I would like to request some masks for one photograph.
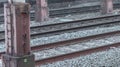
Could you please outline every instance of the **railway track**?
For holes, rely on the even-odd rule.
[[[120,34],[120,30],[117,30],[113,31],[109,31],[105,32],[91,35],[75,38],[63,40],[64,41],[59,41],[51,43],[42,44],[31,46],[31,52],[35,55],[35,59],[36,65],[41,65],[55,62],[78,57],[93,53],[107,50],[112,48],[113,47],[119,47],[120,45],[120,38],[119,40]],[[73,21],[66,22],[60,23],[50,24],[46,25],[32,26],[31,29],[31,33],[32,39],[44,37],[52,36],[64,33],[67,33],[82,30],[87,30],[91,28],[95,28],[100,27],[98,28],[109,26],[114,26],[120,24],[120,19],[119,21],[120,15],[111,15],[109,16],[104,16],[93,18],[86,19]],[[3,42],[5,40],[3,34],[4,36],[4,31],[0,31],[0,35],[1,37],[0,41]],[[6,52],[2,51],[0,52],[0,56]]]
[[[64,60],[73,58],[89,54],[96,52],[107,50],[111,48],[112,47],[116,47],[120,46],[120,44],[119,40],[118,40],[115,38],[119,37],[117,38],[119,39],[120,35],[120,31],[112,31],[114,32],[109,32],[95,35],[83,37],[84,38],[77,38],[64,41],[53,43],[46,44],[42,45],[34,46],[31,47],[33,53],[35,54],[36,58],[36,65],[40,65],[54,62]],[[88,43],[86,42],[91,42],[92,39],[92,42],[96,42],[94,44],[96,45],[91,45],[90,47],[90,43]],[[117,40],[117,41],[113,40],[114,41],[110,41],[113,39],[112,38]],[[101,43],[101,41],[106,41],[105,43]],[[0,55],[1,57],[1,54],[4,54],[4,52],[1,52]],[[99,44],[96,43],[99,42]],[[86,43],[87,45],[84,44]],[[109,40],[109,44],[108,42]]]
[[[80,13],[78,14],[92,13],[101,11],[100,10],[100,6],[98,2],[96,3],[91,6],[92,3],[87,5],[87,6],[81,6],[83,7],[77,6],[73,7],[75,6],[71,7],[70,7],[55,9],[50,9],[49,14],[50,12],[50,17],[57,17],[69,15],[76,14]],[[30,16],[31,16],[31,20],[35,20],[35,12],[36,11],[32,10]],[[4,19],[3,15],[4,16],[1,12],[0,17],[0,24],[2,24],[4,20]],[[119,8],[120,3],[115,3],[114,6],[115,4],[115,9]],[[90,6],[88,6],[88,5],[89,5]]]
[[[93,28],[101,27],[108,26],[112,26],[120,24],[120,19],[119,21],[120,15],[112,15],[110,16],[103,16],[94,18],[79,20],[66,22],[60,23],[50,24],[46,25],[32,26],[31,29],[31,37],[32,39],[44,37],[52,36],[61,34],[66,33],[75,32],[76,31],[88,29]],[[1,34],[0,38],[0,42],[3,42],[5,40],[4,37],[4,30],[2,31],[0,31],[0,36]]]
[[[74,31],[78,29],[80,30],[80,29],[83,29],[84,28],[96,27],[97,26],[98,27],[98,26],[102,26],[102,25],[110,25],[110,24],[116,24],[116,23],[119,23],[119,18],[120,16],[119,15],[111,15],[111,16],[101,16],[101,17],[90,18],[91,19],[75,20],[75,21],[68,21],[68,22],[63,22],[63,23],[48,24],[48,25],[36,26],[31,28],[31,32],[32,32],[32,34],[34,34],[37,35],[38,32],[36,33],[36,31],[39,31],[39,34],[38,35],[40,34],[41,36],[44,36],[44,37],[48,35],[46,33],[49,33],[50,34],[51,33],[59,34],[60,32],[62,32],[62,31],[65,32],[65,31],[70,31],[70,30],[73,31],[74,30]],[[57,31],[58,33],[56,33]],[[45,33],[45,36],[44,36]],[[51,36],[53,36],[51,35]],[[42,34],[43,34],[43,35]]]
[[[92,35],[84,37],[77,38],[61,41],[52,43],[42,44],[35,46],[31,46],[32,52],[35,54],[36,58],[36,65],[40,65],[50,63],[64,60],[73,58],[89,54],[96,52],[107,50],[111,48],[112,47],[116,47],[120,46],[119,38],[120,36],[120,31],[114,31],[110,32],[104,33]],[[80,27],[80,29],[85,29],[87,27],[87,28],[94,27],[102,25],[117,23],[119,22],[119,15],[113,15],[115,16],[111,15],[113,16],[104,16],[104,23],[101,21],[103,21],[103,17],[98,17],[87,20],[85,19],[86,20],[81,20],[74,22],[70,21],[72,22],[65,22],[67,23],[71,23],[86,24],[89,26],[83,26],[83,28]],[[96,43],[96,45],[91,45],[91,48],[89,47],[90,45],[89,43],[86,47],[85,44],[82,43],[85,42],[83,43],[88,42],[90,42],[92,40],[95,42],[98,42],[95,40],[99,40],[102,39],[102,41],[107,40],[110,38],[113,38],[114,41],[111,43],[111,41],[109,41],[110,43],[101,44],[101,42],[100,40],[99,44]],[[92,22],[93,22],[93,25],[90,26],[87,21],[90,21],[91,23],[92,25]],[[96,22],[100,22],[102,23],[95,24],[93,21],[95,21]],[[4,52],[0,52],[0,55],[6,53]],[[116,40],[115,39],[117,38],[118,39],[116,43]],[[84,49],[79,49],[79,48],[83,48]],[[63,23],[59,23],[59,25],[61,24]],[[52,27],[54,25],[53,23]],[[82,22],[82,23],[78,23],[81,22]],[[100,43],[100,46],[97,45],[99,45]],[[70,24],[72,25],[74,24]],[[61,26],[63,26],[62,24]],[[84,48],[85,46],[85,50]]]
[[[39,60],[37,60],[35,61],[36,65],[41,66],[39,65],[44,65],[49,63],[53,63],[59,61],[64,61],[65,60],[74,58],[86,55],[97,52],[108,50],[112,47],[119,47],[120,45],[120,43],[115,43],[113,44],[108,44],[107,46],[103,46],[89,49],[78,51],[71,53],[61,55],[52,57]]]
[[[120,46],[120,42],[118,42],[120,41],[111,43],[105,44],[100,43],[103,45],[98,44],[94,45],[91,45],[93,47],[90,47],[90,43],[89,45],[87,42],[87,46],[88,46],[87,48],[85,44],[83,44],[86,42],[83,40],[88,40],[95,39],[95,40],[92,41],[95,41],[96,40],[97,37],[98,41],[100,39],[104,40],[111,37],[112,38],[117,35],[119,35],[120,31],[116,31],[118,32],[114,32],[103,34],[101,36],[101,34],[92,38],[92,35],[89,39],[89,36],[88,39],[75,39],[62,42],[56,43],[58,44],[53,44],[53,45],[51,48],[50,45],[47,46],[42,49],[41,47],[40,49],[38,45],[37,48],[33,49],[36,51],[36,50],[39,51],[33,54],[35,54],[37,59],[36,64],[39,65],[50,63],[63,60],[69,59],[85,55],[96,52],[101,51],[103,51],[111,48],[112,47],[116,47]],[[75,45],[76,43],[80,43],[76,45]],[[98,42],[97,40],[96,42]],[[85,42],[83,43],[81,42]],[[41,48],[41,52],[40,50]]]

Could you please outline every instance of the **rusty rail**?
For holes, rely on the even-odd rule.
[[[71,53],[61,55],[57,56],[44,59],[35,61],[36,65],[41,65],[54,62],[65,60],[73,58],[82,56],[87,55],[93,53],[107,50],[111,48],[112,47],[119,47],[120,46],[120,42],[118,43],[111,44],[104,46],[98,47],[84,50]]]
[[[86,19],[80,20],[71,21],[60,23],[51,24],[45,25],[35,26],[31,27],[31,30],[38,29],[42,29],[47,28],[48,30],[48,31],[33,33],[31,34],[31,38],[32,36],[33,38],[39,36],[40,37],[52,35],[57,34],[63,32],[71,31],[75,30],[84,29],[92,27],[100,26],[104,25],[115,24],[120,22],[120,20],[118,20],[110,21],[102,22],[98,23],[100,22],[96,23],[92,23],[91,21],[91,24],[85,24],[87,22],[93,20],[94,21],[96,19],[109,18],[114,17],[118,17],[116,18],[120,17],[120,15],[113,15],[109,16],[104,16],[93,18]],[[76,27],[77,26],[73,26],[69,28],[70,27],[63,29],[64,28],[61,29],[49,30],[49,27],[54,27],[59,26],[57,25],[63,26],[71,24],[71,25],[73,24],[77,25],[76,24],[80,23],[81,24],[82,23],[83,24],[84,22],[84,25],[81,25],[80,27],[80,25]],[[0,42],[5,40],[2,36],[0,39]],[[4,34],[4,31],[0,31],[0,34]]]
[[[31,51],[35,51],[38,50],[36,51],[41,50],[48,49],[60,46],[70,45],[71,44],[78,43],[92,39],[100,38],[107,37],[112,36],[110,35],[120,34],[120,31],[113,31],[115,32],[111,32],[99,34],[95,35],[89,36],[78,38],[68,40],[56,42],[55,43],[51,43],[42,45],[35,46],[31,48],[33,50]]]
[[[64,41],[61,41],[53,43],[44,44],[42,45],[43,44],[40,45],[31,47],[31,49],[34,53],[34,51],[38,51],[46,49],[48,49],[61,46],[70,45],[76,43],[78,43],[92,39],[100,38],[107,37],[118,34],[120,34],[120,31],[115,31],[111,32],[105,33],[89,36],[84,37],[73,39],[68,40]],[[1,55],[5,53],[6,52],[0,52],[0,58],[1,56]]]

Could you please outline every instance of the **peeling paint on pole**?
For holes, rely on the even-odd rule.
[[[26,3],[20,3],[14,2],[10,4],[6,4],[4,8],[6,9],[4,11],[5,15],[4,13],[5,18],[4,16],[5,20],[5,40],[6,50],[6,54],[2,55],[3,65],[3,67],[35,67],[34,55],[32,53],[31,55],[30,40],[30,14],[29,16],[30,9],[30,5]]]

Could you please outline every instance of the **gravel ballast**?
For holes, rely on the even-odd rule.
[[[99,39],[94,39],[96,40],[92,39],[86,42],[85,41],[80,43],[74,44],[72,44],[68,46],[63,46],[50,49],[39,51],[34,53],[36,57],[36,60],[41,59],[42,59],[46,58],[60,55],[74,52],[83,50],[91,48],[93,48],[106,45],[115,43],[120,42],[120,34],[119,36],[117,35],[115,36],[107,37]]]
[[[101,52],[95,53],[85,56],[75,58],[63,61],[61,61],[53,63],[40,66],[37,67],[120,67],[120,48],[113,48],[115,47],[111,48],[112,49],[108,50]]]
[[[33,39],[31,41],[31,46],[42,45],[49,43],[51,43],[61,41],[72,39],[77,38],[89,36],[98,34],[110,32],[115,31],[120,31],[120,26],[114,26],[112,27],[102,28],[98,28],[89,30],[79,31],[71,33],[66,33],[58,35],[46,37],[39,38]],[[5,49],[5,47],[4,42],[0,42],[0,51],[4,51]]]
[[[77,38],[89,36],[98,34],[110,32],[115,31],[120,31],[120,26],[114,26],[112,27],[102,28],[98,28],[89,30],[79,31],[71,33],[66,33],[58,35],[46,37],[38,38],[32,40],[31,42],[31,46],[36,46],[34,44],[38,45],[42,44],[53,43],[54,42],[67,40]]]
[[[110,16],[120,14],[120,13],[114,12],[116,13],[102,15],[100,12],[96,12],[98,13],[91,13],[81,14],[69,15],[62,17],[50,18],[48,21],[40,22],[31,21],[30,24],[31,28],[33,26],[38,26],[47,25],[51,24],[62,23],[70,21],[80,20],[92,18],[103,16]],[[3,31],[4,29],[4,24],[0,24],[0,31]]]
[[[119,67],[120,63],[120,48],[117,48],[111,47],[111,50],[109,50],[102,52],[96,53],[89,55],[75,58],[63,61],[61,61],[53,63],[40,66],[35,66],[38,67]],[[0,67],[2,67],[1,64],[2,66],[1,61],[1,59],[0,62]]]

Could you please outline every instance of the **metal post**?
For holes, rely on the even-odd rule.
[[[29,4],[25,3],[12,3],[10,4],[5,4],[4,7],[5,11],[4,9],[5,25],[5,38],[6,52],[7,53],[2,56],[3,66],[4,67],[35,67],[34,55],[32,54],[31,54],[30,50],[31,52],[30,45],[30,18],[29,14],[30,10],[29,6],[30,8]]]
[[[46,0],[36,0],[36,6],[35,19],[36,22],[40,22],[45,21],[49,19],[49,13],[48,6]]]
[[[101,0],[101,12],[102,14],[111,13],[113,12],[113,0]]]

